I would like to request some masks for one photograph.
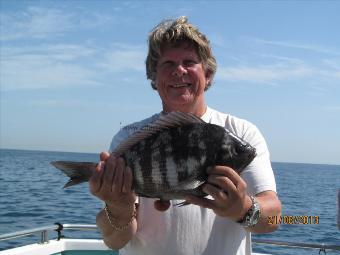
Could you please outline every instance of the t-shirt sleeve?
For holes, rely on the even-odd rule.
[[[255,195],[261,192],[268,191],[270,190],[276,192],[276,186],[275,179],[270,159],[270,154],[265,140],[258,128],[252,124],[248,123],[246,128],[243,129],[244,133],[242,138],[256,148],[257,155],[254,159],[244,170],[241,174],[241,177],[246,181],[249,194]]]
[[[129,130],[123,129],[122,129],[117,133],[116,134],[113,138],[110,145],[109,151],[110,153],[121,143],[130,135],[128,131]]]
[[[137,122],[135,122],[126,126],[125,126],[119,130],[113,138],[111,142],[111,144],[109,150],[111,152],[120,144],[132,134],[139,130],[144,126],[148,124],[158,118],[159,114],[155,114],[150,117],[141,121]]]
[[[210,109],[211,113],[211,118],[209,121],[210,123],[222,126],[251,145],[255,147],[257,155],[253,161],[245,168],[241,174],[241,177],[246,181],[247,185],[248,193],[252,195],[255,195],[261,192],[270,190],[276,192],[276,185],[274,175],[271,164],[269,151],[265,140],[261,133],[255,125],[248,121],[228,114],[221,113],[215,110]]]

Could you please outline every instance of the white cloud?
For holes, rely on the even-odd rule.
[[[59,44],[61,45],[39,45],[31,47],[7,47],[2,49],[0,62],[1,68],[0,82],[2,85],[1,90],[33,89],[48,88],[55,88],[79,86],[94,86],[99,84],[95,77],[95,71],[80,62],[82,58],[92,57],[94,53],[94,49],[84,46]]]
[[[340,112],[340,105],[336,106],[327,106],[323,107],[324,110],[334,112]]]
[[[23,38],[45,38],[52,35],[54,36],[59,35],[66,31],[70,30],[73,26],[73,15],[65,13],[60,10],[56,9],[45,8],[35,7],[29,7],[26,11],[22,12],[18,12],[14,14],[3,14],[1,18],[2,22],[1,33],[2,40],[13,40]]]
[[[1,91],[28,89],[76,87],[98,86],[104,84],[103,77],[108,78],[117,73],[123,78],[123,72],[139,72],[144,71],[144,59],[145,51],[140,50],[138,46],[128,45],[116,45],[112,48],[103,49],[88,45],[64,44],[59,44],[53,45],[45,44],[41,45],[20,47],[10,47],[2,48],[0,58],[1,71],[0,75]]]
[[[304,50],[316,52],[320,53],[333,55],[340,56],[340,52],[338,50],[327,47],[317,45],[301,43],[286,41],[275,41],[262,39],[256,38],[252,38],[249,40],[251,40],[258,43],[282,47],[291,48],[301,49]]]
[[[323,59],[322,61],[323,63],[331,68],[335,69],[339,71],[340,71],[340,59]]]
[[[260,39],[248,38],[253,46],[255,42],[263,44],[279,46],[279,48],[274,50],[267,47],[264,48],[252,47],[250,51],[243,51],[233,58],[237,59],[236,64],[223,64],[218,67],[216,78],[221,80],[230,81],[237,81],[253,83],[276,84],[280,82],[298,80],[305,84],[315,84],[319,81],[322,85],[326,80],[335,83],[339,83],[340,73],[340,66],[337,54],[340,54],[335,50],[320,46],[281,42],[264,40]],[[280,49],[280,47],[303,49],[320,53],[311,57],[311,54],[296,54],[289,51]]]
[[[105,57],[104,62],[99,65],[109,71],[116,72],[120,72],[128,70],[140,71],[144,71],[145,69],[145,63],[144,65],[145,57],[145,51],[135,50],[115,50],[115,51],[108,53]]]
[[[92,57],[96,53],[97,49],[93,47],[84,45],[70,44],[35,44],[35,46],[29,45],[31,46],[22,46],[18,47],[10,46],[1,48],[1,58],[14,58],[22,56],[36,55],[45,56],[50,59],[64,61],[71,61],[83,57]]]
[[[33,89],[46,88],[54,88],[71,86],[91,86],[99,84],[94,80],[94,72],[89,69],[79,66],[73,64],[61,63],[42,55],[35,55],[26,55],[18,56],[13,59],[7,59],[2,66],[1,77],[0,75],[1,90]]]
[[[288,66],[277,64],[275,65],[244,66],[230,67],[222,67],[218,69],[217,79],[229,81],[244,81],[254,83],[260,83],[273,84],[278,81],[287,80],[297,78],[304,78],[309,77],[314,73],[313,69],[302,65],[292,66]]]
[[[91,104],[88,103],[88,101],[75,98],[71,99],[70,98],[66,99],[49,99],[45,98],[47,99],[41,99],[33,101],[29,101],[28,104],[29,106],[43,108],[47,108],[49,107],[54,108],[75,109],[73,108],[83,109],[92,108],[92,110],[95,106],[100,107],[107,107],[110,103],[111,102],[91,101]]]
[[[0,14],[1,24],[1,36],[0,40],[5,41],[9,41],[21,39],[48,39],[57,37],[71,31],[77,30],[92,29],[113,21],[112,17],[98,13],[89,12],[79,8],[73,9],[71,10],[67,8],[51,8],[31,6],[23,11],[17,11],[13,13],[4,13]]]
[[[338,79],[340,79],[340,71],[338,71],[334,73],[335,77]]]

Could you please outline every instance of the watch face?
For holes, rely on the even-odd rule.
[[[253,203],[252,207],[251,207],[242,221],[240,222],[243,226],[248,227],[252,227],[252,226],[256,225],[259,220],[261,212],[260,211],[260,206],[257,202],[254,197],[251,197]]]
[[[261,211],[257,210],[254,212],[253,219],[252,220],[257,222],[260,216],[260,212]]]
[[[255,206],[251,220],[251,224],[252,226],[256,225],[259,220],[260,216],[260,209],[258,205],[259,204],[255,204]]]

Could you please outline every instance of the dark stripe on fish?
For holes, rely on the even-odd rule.
[[[160,158],[159,163],[159,167],[161,175],[161,179],[165,189],[169,189],[170,187],[169,178],[168,174],[172,174],[167,170],[167,164],[166,166],[167,160],[166,145],[164,146],[160,146],[159,151],[159,156]]]
[[[139,187],[141,190],[146,188],[151,190],[156,188],[155,184],[152,180],[152,155],[150,151],[151,141],[149,140],[145,140],[136,148],[139,155],[140,155],[139,159],[139,163],[141,167],[141,170],[143,178],[143,187]],[[146,144],[145,145],[145,146],[142,145]]]

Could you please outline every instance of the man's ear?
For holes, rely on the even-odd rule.
[[[212,72],[211,71],[207,71],[205,76],[206,78],[206,86],[211,82],[212,78]]]

